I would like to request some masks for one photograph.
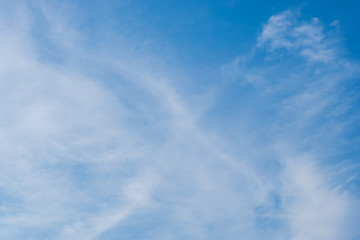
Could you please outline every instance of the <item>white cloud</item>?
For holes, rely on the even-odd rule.
[[[239,137],[240,142],[231,142],[200,125],[203,120],[200,103],[188,101],[172,84],[177,74],[164,68],[159,71],[152,70],[157,61],[143,59],[120,42],[117,46],[123,55],[111,54],[113,49],[81,49],[82,34],[66,20],[67,14],[46,4],[32,6],[42,12],[40,18],[47,23],[51,36],[46,40],[63,53],[60,61],[45,61],[38,47],[39,41],[31,35],[32,21],[24,20],[15,27],[5,27],[12,19],[2,19],[1,50],[6,59],[0,63],[0,100],[4,103],[0,107],[0,216],[0,238],[7,239],[39,238],[66,239],[101,239],[101,235],[132,218],[147,219],[165,219],[166,225],[156,224],[148,239],[157,239],[162,236],[167,239],[180,239],[178,235],[209,240],[212,226],[221,235],[234,239],[243,236],[253,240],[259,230],[255,224],[259,216],[268,215],[272,219],[286,219],[285,227],[274,230],[282,237],[289,228],[293,239],[330,239],[341,234],[343,220],[346,216],[348,198],[330,186],[326,174],[312,164],[313,158],[302,158],[300,151],[275,150],[280,166],[276,176],[257,164],[267,162],[273,155],[274,141],[289,141],[290,146],[296,145],[283,133],[292,129],[286,125],[277,137],[260,147],[256,138],[247,133]],[[291,12],[285,12],[270,19],[258,41],[259,46],[264,47],[269,44],[272,51],[282,47],[314,61],[327,61],[334,57],[323,42],[326,37],[317,19],[299,24]],[[298,121],[292,119],[293,126],[300,129],[336,100],[323,97],[330,91],[319,91],[317,86],[313,86],[282,101],[276,124],[281,125],[285,120],[279,115],[304,116]],[[247,83],[257,86],[261,92],[270,75],[277,71],[276,67],[251,66],[252,62],[239,59],[231,66],[235,78],[243,74]],[[280,196],[280,207],[270,201],[272,194]],[[323,104],[309,108],[315,101]],[[266,209],[265,213],[256,212],[261,207]],[[40,17],[27,13],[29,19]],[[275,126],[263,122],[269,129]],[[232,131],[234,126],[225,126]],[[238,135],[248,132],[243,129]],[[239,63],[244,67],[238,70]]]
[[[3,58],[1,62],[0,76],[1,108],[0,114],[1,170],[0,185],[1,207],[0,222],[1,226],[0,237],[6,239],[29,238],[28,234],[45,234],[51,230],[53,237],[63,227],[68,239],[91,239],[127,216],[137,205],[133,203],[141,200],[129,198],[131,208],[117,198],[118,193],[128,186],[123,182],[111,178],[121,166],[125,167],[140,156],[146,155],[142,142],[131,129],[130,123],[126,123],[129,111],[119,102],[113,92],[79,71],[71,70],[65,66],[52,65],[42,61],[37,49],[37,39],[31,36],[29,29],[35,16],[28,14],[29,21],[24,21],[25,27],[13,27],[11,19],[1,20],[1,49]],[[110,202],[108,208],[120,209],[115,213],[99,209],[99,204]],[[139,183],[145,192],[140,197],[149,199],[151,192],[146,184]],[[128,182],[142,172],[136,168],[133,173],[129,172],[126,178]],[[76,224],[82,227],[66,226],[78,218],[83,219]],[[66,16],[58,17],[48,22],[51,26]],[[73,31],[70,25],[62,26],[64,31]],[[71,42],[73,38],[66,33],[62,34]],[[73,51],[72,46],[67,44],[67,51]],[[19,5],[25,9],[29,6]],[[24,16],[20,13],[19,19]]]
[[[334,27],[339,27],[340,25],[340,21],[339,20],[335,20],[328,25]]]
[[[252,88],[247,93],[247,103],[258,102],[265,105],[266,114],[260,115],[271,122],[262,122],[267,128],[259,134],[265,138],[270,133],[276,155],[281,167],[281,173],[276,180],[271,180],[274,193],[280,195],[277,207],[270,207],[258,216],[267,217],[276,223],[279,218],[286,226],[280,239],[332,239],[349,238],[358,234],[357,230],[347,227],[348,223],[357,220],[350,212],[359,197],[345,190],[347,186],[349,170],[345,170],[337,165],[329,172],[328,168],[335,162],[343,162],[342,156],[344,143],[348,148],[351,143],[345,144],[347,140],[344,135],[352,133],[358,117],[346,117],[350,114],[358,115],[357,110],[353,108],[359,98],[351,93],[353,85],[359,77],[358,64],[349,59],[339,55],[341,45],[334,45],[339,42],[336,36],[329,37],[318,19],[305,20],[299,15],[289,10],[270,17],[257,41],[257,49],[238,57],[223,67],[224,76],[232,79],[231,84],[235,86],[239,83],[251,84]],[[253,109],[247,108],[244,114],[251,115]],[[256,82],[248,81],[248,76],[255,76]],[[299,61],[298,56],[304,57],[308,62]],[[263,56],[263,48],[267,51],[265,62]],[[354,163],[346,162],[353,168],[358,168]],[[255,130],[259,125],[249,123]],[[255,114],[255,119],[249,119],[257,122],[259,117]]]
[[[258,47],[269,48],[270,51],[274,51],[278,49],[283,49],[304,57],[311,61],[320,62],[328,62],[334,60],[336,53],[335,49],[331,45],[329,40],[325,38],[323,28],[318,18],[313,18],[309,21],[301,21],[297,15],[289,10],[270,17],[261,34],[258,38]]]
[[[328,240],[341,238],[347,235],[345,228],[345,219],[349,216],[350,198],[344,194],[342,194],[327,182],[327,178],[323,170],[315,165],[320,162],[312,156],[308,155],[299,156],[299,154],[290,153],[283,149],[279,151],[280,156],[286,158],[281,160],[284,162],[285,166],[283,181],[282,195],[284,211],[286,212],[291,231],[291,239],[297,240],[304,239],[324,239]]]
[[[272,16],[269,18],[268,22],[264,27],[262,33],[258,39],[258,45],[261,46],[267,42],[267,41],[271,41],[270,42],[271,49],[281,48],[282,47],[286,48],[290,48],[294,46],[294,44],[290,39],[286,39],[285,36],[291,27],[293,26],[292,19],[294,17],[290,11],[286,11],[281,14]]]
[[[76,30],[64,20],[68,16],[60,10],[51,10],[48,5],[39,7],[34,2],[33,8],[43,12],[38,16],[28,13],[27,29],[6,27],[2,29],[1,39],[3,57],[0,73],[1,77],[1,102],[6,103],[1,105],[1,162],[0,192],[3,200],[0,224],[4,227],[0,232],[0,238],[11,239],[38,236],[45,238],[49,233],[55,239],[94,239],[141,209],[146,208],[169,206],[171,219],[182,222],[184,232],[195,233],[206,236],[206,225],[237,216],[245,220],[251,213],[252,205],[262,203],[268,187],[246,162],[230,155],[217,146],[216,137],[206,133],[197,125],[197,115],[186,105],[169,80],[173,75],[164,71],[159,75],[150,70],[152,68],[134,60],[83,51],[74,42],[78,41]],[[113,69],[114,78],[118,80],[116,87],[119,91],[112,90],[100,78],[105,77],[100,70],[94,78],[80,65],[72,65],[76,59],[89,59],[88,64],[104,64]],[[64,51],[59,62],[46,61],[38,46],[48,40],[57,50]],[[46,21],[47,28],[53,30],[54,37],[39,41],[31,33],[33,22],[40,21]],[[158,190],[162,198],[153,201],[153,194]],[[237,193],[236,187],[242,187],[244,196]],[[236,177],[238,182],[241,186],[236,186],[231,182]],[[99,56],[94,60],[93,54]]]

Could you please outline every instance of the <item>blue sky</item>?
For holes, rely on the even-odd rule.
[[[359,3],[354,1],[280,1],[273,3],[269,1],[137,1],[13,1],[1,0],[0,5],[0,151],[0,239],[50,240],[125,240],[129,239],[170,240],[185,239],[203,240],[222,239],[317,240],[359,240],[360,234],[357,224],[360,220],[360,125],[360,65]]]

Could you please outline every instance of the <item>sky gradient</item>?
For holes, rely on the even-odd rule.
[[[108,1],[93,0],[83,1],[16,1],[0,0],[0,170],[0,240],[25,240],[219,240],[355,240],[360,238],[360,147],[360,16],[358,12],[360,5],[357,1],[299,1],[239,1],[235,0],[211,1],[136,0]]]

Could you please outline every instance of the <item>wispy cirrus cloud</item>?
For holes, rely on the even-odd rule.
[[[336,239],[357,234],[356,230],[345,225],[357,218],[349,212],[359,198],[349,190],[349,183],[358,177],[353,163],[341,163],[336,154],[341,153],[340,143],[356,120],[342,121],[343,116],[358,116],[352,104],[357,98],[348,91],[358,75],[357,64],[339,55],[318,19],[302,20],[290,10],[271,17],[254,45],[254,50],[238,58],[223,70],[233,78],[217,89],[212,96],[200,96],[214,105],[203,107],[201,102],[190,102],[191,96],[187,91],[179,90],[178,74],[169,68],[157,57],[135,51],[136,47],[124,41],[101,43],[99,48],[90,47],[79,25],[69,23],[74,20],[70,6],[54,6],[40,2],[13,7],[23,21],[16,23],[10,16],[2,19],[1,52],[7,59],[2,61],[0,72],[1,109],[0,186],[0,237],[6,239],[116,239],[120,236],[124,238],[169,239],[233,239],[241,237],[251,239]],[[240,80],[246,81],[240,86],[249,90],[238,106],[243,111],[235,125],[219,122],[209,114],[228,92],[225,87],[235,88]],[[271,56],[281,49],[285,50],[291,59],[287,65],[274,61]],[[225,134],[230,131],[236,135],[235,142]],[[257,56],[263,50],[270,58]],[[341,167],[334,169],[332,159]],[[300,60],[295,56],[302,56],[307,62]],[[263,114],[257,108],[266,109]],[[351,180],[347,175],[351,171]]]
[[[355,171],[358,167],[355,162],[342,159],[341,155],[346,151],[350,152],[355,151],[350,140],[345,137],[358,127],[357,121],[359,114],[356,104],[358,100],[353,88],[359,78],[359,64],[340,54],[341,46],[334,44],[339,42],[336,35],[328,34],[318,18],[304,19],[299,12],[285,11],[269,18],[257,40],[257,45],[252,52],[238,57],[231,63],[223,67],[224,75],[233,79],[233,84],[240,83],[251,89],[248,98],[262,102],[270,114],[265,115],[271,122],[266,124],[271,128],[265,134],[271,134],[275,151],[282,168],[278,184],[274,191],[279,195],[277,211],[273,212],[276,208],[266,208],[262,210],[265,219],[282,219],[289,230],[287,238],[294,239],[338,239],[343,237],[351,239],[358,234],[353,228],[350,232],[348,223],[357,221],[351,213],[351,209],[357,205],[358,199],[356,192],[350,195],[347,189],[351,186],[344,183],[354,178]],[[342,168],[345,166],[352,166],[349,171]],[[343,172],[339,176],[336,171]]]
[[[149,212],[147,218],[158,218],[157,211],[151,212],[152,209],[168,209],[163,224],[169,221],[173,229],[180,224],[179,233],[166,233],[174,237],[178,235],[204,238],[208,236],[207,225],[213,224],[242,215],[244,220],[251,215],[251,206],[262,201],[268,187],[246,162],[228,154],[216,145],[216,137],[206,133],[199,127],[195,116],[182,100],[169,79],[173,76],[165,71],[157,75],[150,67],[124,53],[125,58],[80,48],[77,29],[66,23],[67,15],[59,10],[55,11],[48,5],[34,3],[22,5],[18,8],[26,12],[27,19],[16,28],[3,27],[2,48],[4,56],[9,56],[2,66],[1,74],[2,78],[1,92],[2,110],[1,193],[2,205],[0,222],[3,227],[0,233],[6,239],[28,238],[53,239],[95,239],[142,209]],[[105,71],[101,70],[89,73],[83,64],[107,66]],[[43,22],[40,37],[31,33],[39,30],[33,24]],[[164,234],[169,230],[163,229],[161,225],[156,229]],[[232,182],[236,175],[237,182],[243,181],[238,187]],[[243,190],[241,194],[234,190],[235,186]],[[103,73],[107,70],[112,71],[112,76]],[[2,21],[12,23],[11,18]],[[149,237],[156,239],[159,233]],[[53,50],[45,53],[43,48]],[[121,45],[117,48],[128,49]]]
[[[1,207],[1,237],[7,239],[29,238],[56,239],[57,235],[71,239],[92,239],[132,212],[133,208],[146,203],[151,187],[152,177],[148,177],[143,189],[137,188],[137,197],[128,190],[143,173],[130,166],[147,151],[139,138],[130,129],[130,123],[124,123],[128,117],[129,111],[117,101],[116,96],[109,90],[79,71],[67,67],[67,61],[62,54],[61,64],[47,63],[48,56],[44,56],[37,50],[44,42],[65,53],[75,51],[74,46],[67,44],[65,48],[57,43],[60,38],[45,38],[40,40],[31,34],[35,30],[34,22],[41,21],[42,15],[46,16],[43,34],[52,33],[55,21],[57,33],[59,24],[64,27],[64,32],[58,33],[69,42],[75,41],[68,33],[75,31],[70,25],[63,26],[66,15],[59,12],[56,19],[47,20],[50,16],[44,13],[44,4],[21,4],[15,8],[19,13],[19,19],[26,18],[23,22],[15,22],[8,18],[2,20],[1,52],[3,57],[1,71],[1,181],[0,185]],[[121,164],[121,169],[128,169],[125,176],[117,176]],[[127,191],[126,198],[121,200],[118,196],[122,191]],[[38,15],[32,13],[38,11]]]
[[[297,85],[292,90],[291,94],[280,100],[278,107],[280,111],[277,120],[279,134],[278,139],[285,144],[279,153],[285,164],[284,173],[288,176],[283,180],[284,184],[283,197],[290,199],[284,201],[285,211],[289,213],[289,223],[293,233],[292,239],[338,239],[344,237],[351,238],[347,228],[348,221],[357,221],[349,218],[355,195],[351,196],[344,192],[344,186],[341,182],[347,182],[348,177],[344,175],[340,177],[331,171],[326,171],[331,161],[339,162],[344,161],[336,155],[342,152],[341,141],[356,123],[355,119],[348,121],[347,115],[358,115],[358,111],[352,107],[359,98],[353,95],[349,98],[353,84],[359,78],[358,64],[339,55],[340,47],[331,44],[338,40],[328,36],[317,18],[313,18],[309,21],[298,19],[298,15],[290,11],[286,11],[270,18],[258,40],[258,46],[273,51],[277,49],[285,49],[291,54],[304,57],[309,63],[300,63],[302,70],[292,66],[288,71],[282,71],[287,81]],[[317,63],[328,63],[324,66]],[[292,152],[284,149],[293,149]]]

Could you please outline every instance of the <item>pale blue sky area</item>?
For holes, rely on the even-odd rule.
[[[0,0],[0,172],[0,239],[11,240],[213,240],[355,240],[360,238],[358,223],[360,219],[360,94],[360,33],[359,3],[355,1],[280,1],[172,1],[167,0],[77,1],[18,1]]]

